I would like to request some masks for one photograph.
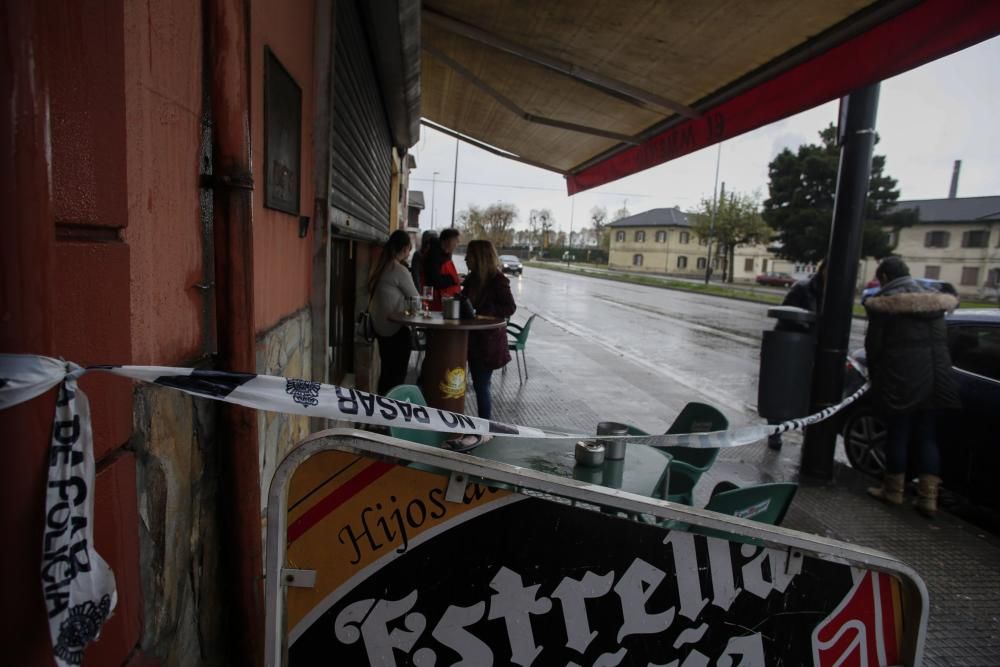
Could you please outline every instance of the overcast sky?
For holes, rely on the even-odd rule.
[[[881,140],[875,152],[887,156],[886,172],[898,180],[902,199],[947,197],[954,159],[962,159],[959,196],[1000,195],[1000,38],[996,38],[886,81],[881,88],[877,127]],[[471,204],[488,205],[500,201],[512,203],[519,209],[519,228],[525,227],[530,209],[548,208],[553,212],[557,229],[568,231],[572,212],[574,231],[588,225],[589,211],[594,205],[604,205],[610,213],[626,204],[632,214],[658,207],[680,206],[683,210],[695,207],[702,198],[712,196],[717,150],[716,145],[601,187],[568,198],[564,179],[558,174],[507,160],[463,143],[459,150],[456,214]],[[838,103],[832,102],[724,142],[721,149],[720,178],[730,190],[767,192],[767,164],[781,149],[819,141],[818,131],[836,119]],[[421,215],[421,228],[430,226],[433,204],[435,229],[448,226],[451,222],[455,140],[423,126],[420,141],[413,149],[418,168],[411,173],[411,190],[423,190],[427,207]]]

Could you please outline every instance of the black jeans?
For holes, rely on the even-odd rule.
[[[886,472],[890,474],[907,473],[910,453],[914,454],[914,470],[919,474],[940,475],[940,455],[936,440],[936,413],[932,411],[917,411],[906,414],[891,414],[886,416],[887,427],[886,450]]]
[[[378,384],[378,395],[385,395],[390,389],[405,382],[411,349],[411,340],[409,328],[402,326],[396,334],[387,337],[377,336],[381,363],[381,367]]]

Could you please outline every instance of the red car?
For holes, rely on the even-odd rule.
[[[776,272],[770,272],[766,273],[760,274],[755,279],[758,284],[772,286],[789,287],[795,283],[796,279],[786,273]]]

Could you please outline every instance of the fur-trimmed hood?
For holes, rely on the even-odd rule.
[[[874,296],[866,300],[864,306],[869,313],[879,315],[935,315],[953,310],[960,304],[957,298],[949,294],[933,291],[901,291],[891,291]]]

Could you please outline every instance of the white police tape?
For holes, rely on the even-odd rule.
[[[50,450],[41,579],[50,621],[50,633],[59,667],[79,665],[86,646],[98,637],[102,624],[114,610],[117,599],[113,573],[93,547],[93,504],[94,464],[89,405],[76,380],[86,372],[99,371],[175,389],[193,395],[264,410],[383,426],[461,434],[489,434],[521,438],[579,439],[595,437],[584,433],[566,433],[492,421],[384,397],[363,391],[305,380],[266,375],[159,366],[93,366],[85,369],[73,363],[43,356],[0,354],[0,410],[28,401],[60,384]],[[723,431],[660,435],[599,436],[603,439],[625,439],[634,444],[712,448],[740,446],[820,422],[859,399],[869,387],[867,383],[850,397],[813,415],[775,425],[753,425]]]

